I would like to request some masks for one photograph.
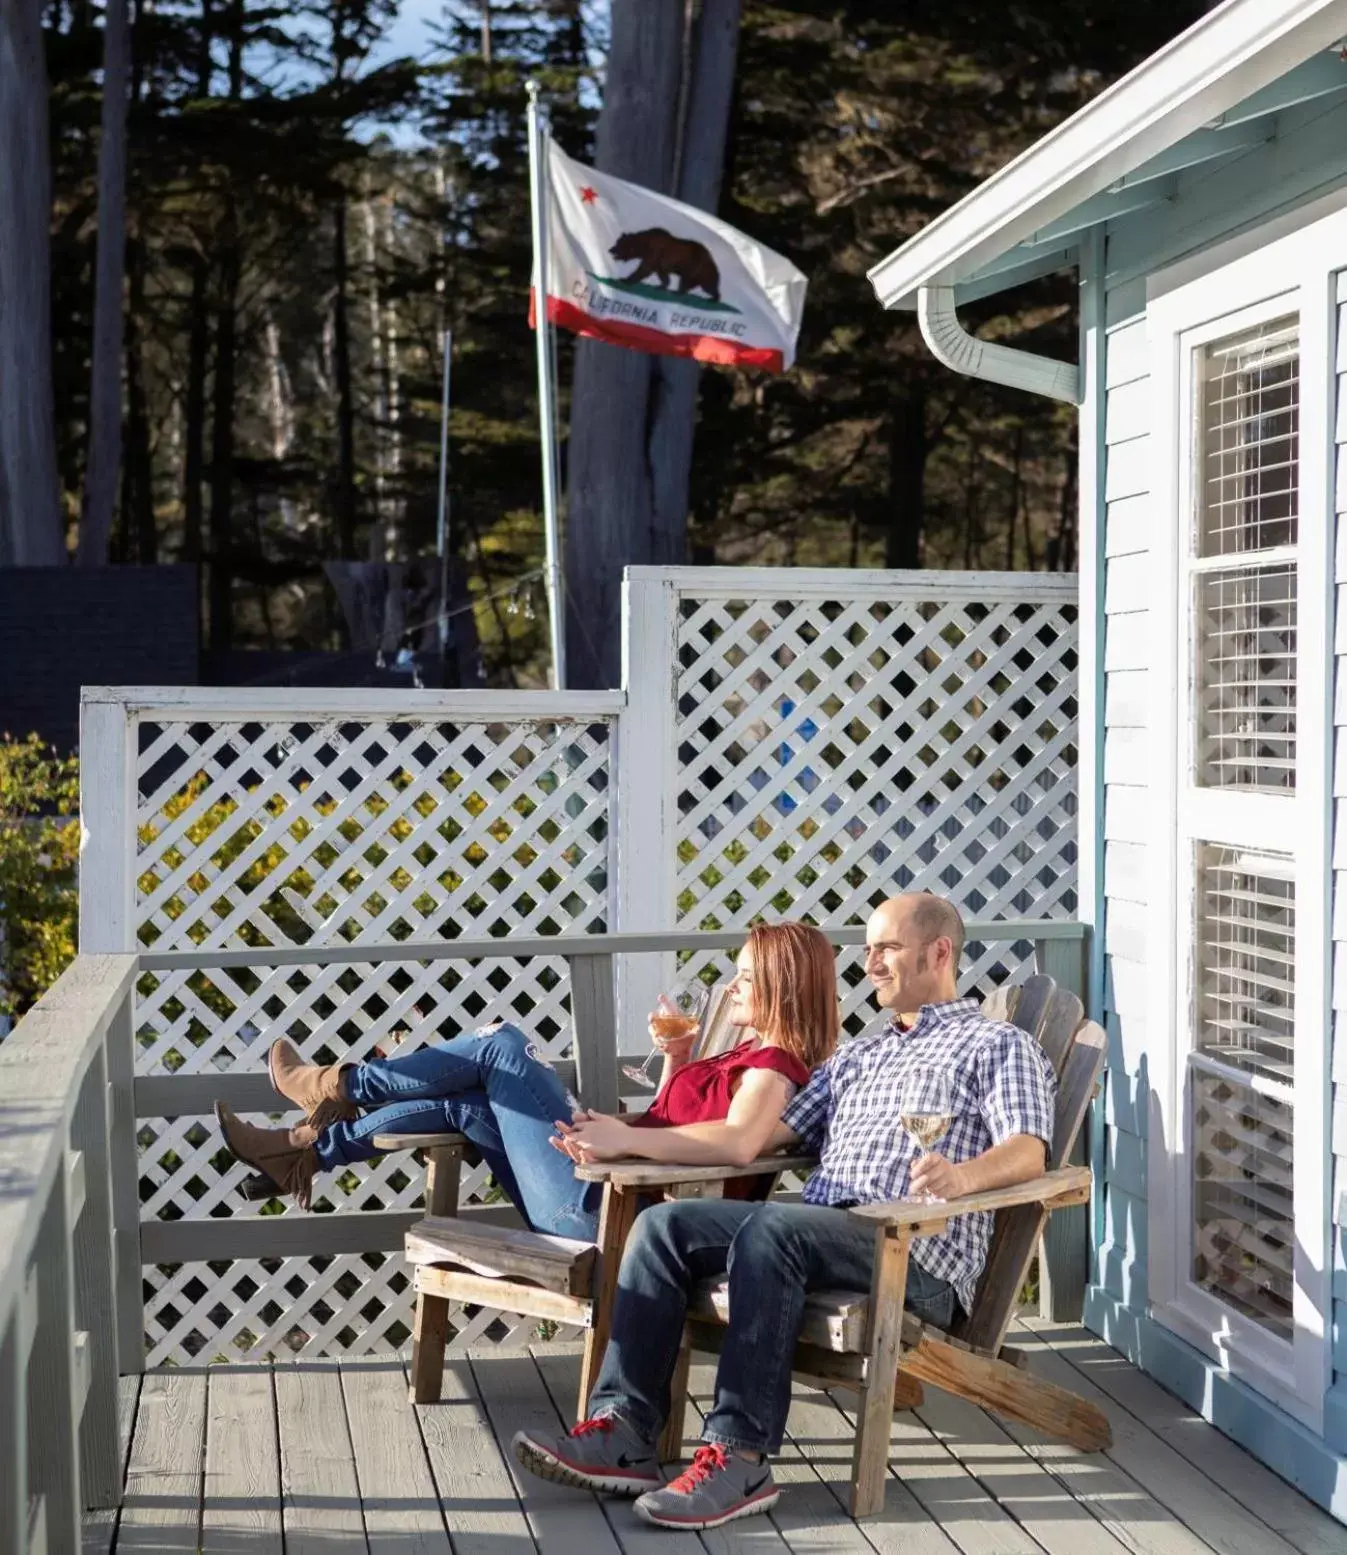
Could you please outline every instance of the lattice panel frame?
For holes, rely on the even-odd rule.
[[[571,1032],[566,965],[559,956],[481,964],[404,962],[269,968],[267,946],[602,931],[609,923],[613,719],[574,722],[559,718],[477,721],[362,719],[199,722],[142,718],[138,732],[136,925],[139,944],[157,949],[258,947],[258,964],[242,969],[146,973],[139,983],[136,1072],[145,1075],[264,1069],[268,1044],[283,1033],[316,1060],[359,1059],[398,1039],[411,1045],[508,1017],[523,1024],[552,1057],[569,1055]],[[146,1321],[150,1363],[194,1361],[203,1353],[235,1356],[372,1350],[399,1345],[410,1322],[410,1293],[400,1254],[234,1260],[211,1286],[195,1264],[146,1270]],[[222,1153],[210,1118],[176,1117],[140,1121],[142,1216],[201,1219],[256,1211],[238,1191],[247,1172]],[[419,1206],[424,1173],[413,1157],[393,1155],[320,1179],[314,1208],[344,1213]],[[528,1341],[536,1324],[515,1335],[519,1320],[480,1312],[460,1319],[454,1343]],[[484,1165],[463,1170],[461,1201],[465,1206],[497,1196]]]
[[[882,898],[904,889],[932,889],[952,897],[972,917],[1071,917],[1076,906],[1076,606],[1059,580],[1023,579],[996,594],[811,589],[783,597],[778,580],[771,594],[680,588],[676,604],[678,865],[672,881],[677,921],[703,930],[745,924],[760,916],[798,916],[829,923],[861,923]],[[971,946],[963,980],[972,989],[1003,979],[1021,960],[1002,945]],[[847,1013],[861,1001],[853,989]]]

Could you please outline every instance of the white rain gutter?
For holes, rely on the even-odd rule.
[[[917,294],[917,316],[922,335],[933,356],[952,370],[971,377],[1027,391],[1075,405],[1081,402],[1079,367],[1075,365],[979,339],[965,332],[957,317],[953,285],[921,285]]]

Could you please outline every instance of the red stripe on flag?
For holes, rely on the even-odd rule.
[[[721,336],[694,334],[673,334],[619,320],[596,318],[564,299],[548,296],[548,316],[550,321],[575,333],[615,345],[648,353],[681,356],[719,365],[753,366],[779,373],[784,367],[783,353],[779,349],[741,346]],[[529,325],[536,328],[535,296],[531,288],[529,299]]]

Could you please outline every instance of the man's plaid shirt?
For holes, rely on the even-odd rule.
[[[909,1172],[918,1150],[900,1126],[906,1081],[916,1069],[945,1071],[949,1075],[954,1123],[935,1149],[957,1165],[1018,1134],[1036,1136],[1051,1146],[1056,1086],[1053,1070],[1037,1041],[1012,1024],[984,1019],[975,1000],[960,999],[923,1007],[910,1031],[891,1019],[881,1032],[844,1043],[788,1104],[782,1119],[821,1160],[804,1187],[805,1202],[824,1205],[894,1201],[907,1195]],[[988,1211],[953,1218],[947,1234],[914,1240],[910,1256],[932,1275],[950,1281],[964,1310],[971,1310],[977,1280],[985,1260],[994,1216]]]

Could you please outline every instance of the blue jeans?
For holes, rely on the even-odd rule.
[[[492,1173],[533,1230],[593,1241],[597,1231],[601,1186],[577,1181],[570,1159],[549,1144],[557,1119],[569,1120],[575,1104],[537,1046],[517,1026],[505,1025],[414,1050],[405,1056],[373,1060],[345,1069],[343,1080],[347,1097],[366,1112],[359,1118],[323,1129],[314,1147],[321,1167],[329,1170],[376,1155],[372,1140],[378,1134],[459,1131],[478,1148]]]
[[[728,1273],[730,1320],[717,1371],[714,1405],[705,1422],[703,1439],[746,1450],[773,1453],[780,1448],[790,1402],[792,1350],[803,1318],[805,1292],[820,1289],[870,1290],[875,1229],[839,1210],[809,1205],[705,1200],[664,1202],[641,1213],[630,1234],[621,1265],[610,1338],[592,1396],[591,1414],[618,1413],[652,1443],[670,1410],[670,1386],[690,1293],[696,1282]],[[945,1328],[955,1313],[954,1287],[909,1261],[905,1306],[923,1320]]]

